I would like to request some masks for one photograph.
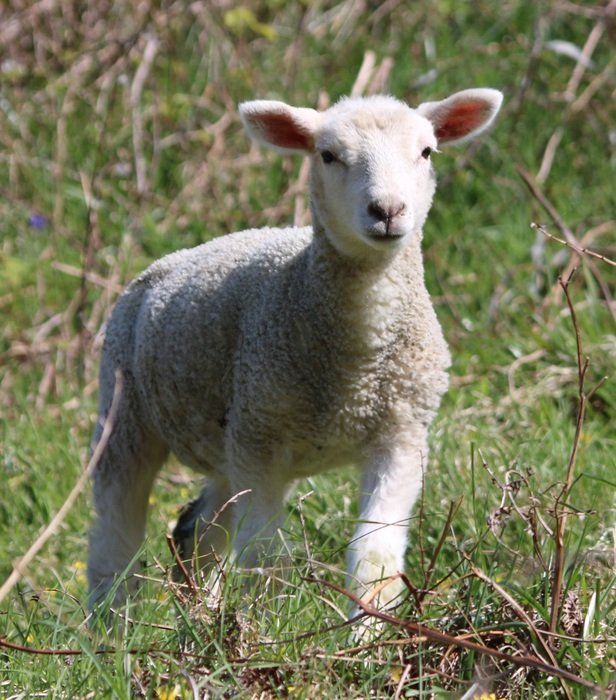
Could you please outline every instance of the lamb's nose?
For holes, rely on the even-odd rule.
[[[389,222],[402,214],[407,206],[403,203],[397,203],[386,205],[378,201],[373,201],[368,206],[368,213],[378,221]]]

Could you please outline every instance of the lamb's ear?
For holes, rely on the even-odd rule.
[[[292,107],[282,102],[263,100],[242,103],[239,107],[240,115],[244,126],[250,137],[258,142],[284,152],[291,153],[310,153],[314,151],[315,139],[315,133],[320,120],[320,113],[313,109]]]
[[[502,92],[487,88],[478,88],[460,91],[441,101],[423,103],[416,109],[420,114],[432,122],[439,144],[456,144],[473,138],[489,126],[494,119],[500,108],[503,98]]]

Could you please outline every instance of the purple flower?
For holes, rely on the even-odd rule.
[[[47,221],[46,217],[37,213],[35,213],[30,216],[29,221],[30,226],[34,229],[39,231],[44,229],[47,225]]]

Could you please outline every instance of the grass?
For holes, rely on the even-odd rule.
[[[168,579],[172,559],[163,537],[196,487],[189,473],[172,464],[157,484],[144,553],[148,576],[138,602],[115,623],[124,634],[101,640],[86,624],[83,564],[91,514],[85,494],[0,606],[0,697],[333,697],[462,697],[465,692],[511,698],[610,697],[616,674],[615,454],[613,369],[616,351],[613,265],[582,255],[567,290],[577,319],[574,325],[558,275],[569,276],[574,252],[530,227],[536,221],[561,238],[569,231],[585,245],[612,260],[616,257],[614,213],[614,16],[604,19],[604,5],[550,1],[369,3],[260,1],[248,4],[166,2],[64,3],[7,3],[0,10],[0,422],[4,487],[0,507],[0,582],[62,505],[85,464],[95,408],[99,329],[126,281],[159,255],[247,226],[306,221],[305,200],[295,187],[301,162],[251,148],[241,131],[235,105],[241,100],[265,96],[314,107],[350,92],[363,64],[368,89],[386,90],[414,104],[474,85],[499,86],[506,94],[505,109],[494,129],[479,144],[438,156],[440,187],[425,233],[426,276],[453,354],[452,384],[432,433],[432,456],[423,499],[413,518],[408,556],[409,597],[381,629],[381,637],[358,647],[343,624],[349,604],[331,585],[343,584],[344,548],[353,529],[355,476],[351,470],[308,481],[290,503],[289,533],[295,561],[277,588],[264,576],[247,600],[242,572],[226,571],[218,607],[191,596]],[[512,656],[536,656],[602,690],[594,690],[521,662],[499,660],[458,645],[460,637]],[[609,377],[587,400],[582,430],[578,432],[579,358],[589,357],[583,395]],[[556,40],[585,49],[592,63],[583,71]],[[418,622],[457,640],[437,643],[408,626]],[[555,602],[553,567],[562,557],[562,596]],[[575,445],[570,487],[559,499]],[[563,544],[554,534],[565,516]],[[543,195],[554,208],[550,216],[539,200]],[[532,173],[533,192],[520,171]],[[374,52],[375,70],[363,62]]]

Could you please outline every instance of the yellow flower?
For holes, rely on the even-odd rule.
[[[158,687],[155,692],[156,696],[159,700],[183,700],[182,690],[179,684],[176,684],[172,687]]]
[[[87,579],[85,574],[86,566],[87,566],[85,562],[78,560],[73,563],[71,568],[73,569],[74,573],[74,582],[81,585],[85,584]]]
[[[404,670],[402,666],[394,665],[391,670],[390,675],[391,682],[395,683],[399,683],[402,676]]]

